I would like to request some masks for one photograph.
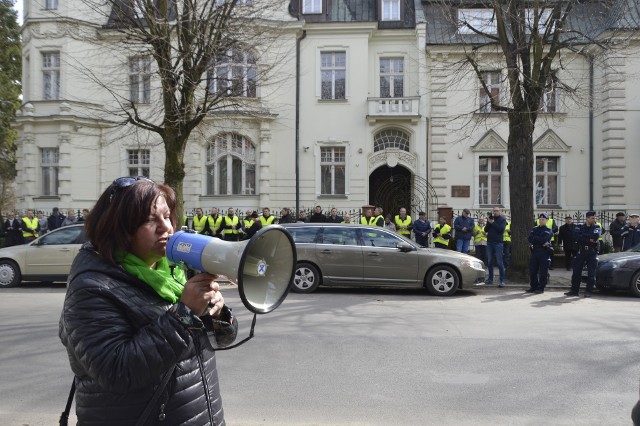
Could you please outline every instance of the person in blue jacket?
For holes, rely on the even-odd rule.
[[[575,258],[573,265],[573,269],[571,281],[571,291],[564,293],[567,296],[578,296],[581,281],[583,265],[587,264],[588,274],[587,283],[584,297],[591,297],[593,289],[595,285],[595,279],[597,264],[597,259],[599,244],[599,239],[602,233],[602,229],[596,222],[596,216],[595,211],[587,211],[585,223],[577,226],[574,231],[575,240],[578,245],[578,253]]]
[[[553,231],[546,226],[549,216],[545,213],[540,213],[539,218],[538,225],[533,228],[528,237],[531,249],[530,266],[530,288],[525,291],[528,293],[543,294],[548,280],[548,273],[550,261],[550,255],[553,250],[551,239],[553,235]]]
[[[463,211],[462,215],[457,217],[454,221],[454,225],[456,242],[456,250],[463,253],[467,254],[468,252],[470,241],[473,236],[473,232],[475,224],[473,219],[470,215],[470,210],[465,208]]]
[[[414,221],[412,230],[415,236],[415,239],[418,244],[424,247],[428,247],[429,241],[429,235],[431,234],[432,230],[430,223],[426,218],[426,214],[424,211],[420,211],[418,215],[418,219]]]
[[[498,266],[500,278],[499,287],[505,287],[505,271],[503,261],[503,237],[507,222],[499,207],[494,207],[491,214],[488,217],[485,227],[485,231],[487,234],[487,249],[488,271],[488,277],[484,284],[493,285],[494,269],[494,265]]]

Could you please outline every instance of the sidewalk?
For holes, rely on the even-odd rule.
[[[571,287],[571,281],[572,271],[568,271],[564,268],[555,268],[549,271],[550,277],[546,288],[567,289]],[[528,280],[525,282],[515,282],[510,280],[507,272],[507,277],[505,283],[505,288],[519,288],[524,287],[528,288],[529,284]],[[499,272],[496,266],[494,269],[494,285],[475,285],[472,287],[476,289],[489,288],[497,288],[497,284],[499,280]]]

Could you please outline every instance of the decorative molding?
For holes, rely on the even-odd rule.
[[[407,168],[413,173],[417,173],[417,155],[413,153],[396,149],[388,149],[375,152],[369,155],[368,162],[369,170],[374,170],[379,167],[385,165],[389,167],[394,167],[398,165],[401,165]]]
[[[500,151],[507,151],[508,146],[506,141],[501,137],[493,130],[490,130],[474,145],[471,148],[472,152],[493,151],[491,152]]]
[[[571,147],[563,142],[561,138],[552,130],[549,129],[538,138],[538,140],[533,143],[533,152],[568,152]]]
[[[64,22],[47,23],[46,24],[37,22],[29,24],[27,30],[23,32],[24,43],[27,43],[31,38],[38,39],[53,39],[70,37],[76,40],[82,40],[87,37],[82,34],[82,29],[80,24],[75,22]]]

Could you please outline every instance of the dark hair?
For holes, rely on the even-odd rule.
[[[175,211],[176,203],[175,194],[172,188],[166,185],[140,180],[133,185],[125,187],[120,187],[115,184],[110,185],[102,194],[89,214],[85,223],[85,234],[96,250],[105,261],[115,264],[113,256],[116,249],[128,251],[134,234],[138,229],[148,218],[152,207],[159,196],[164,197],[170,210],[170,222],[175,229],[177,216]]]

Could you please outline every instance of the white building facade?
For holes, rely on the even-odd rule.
[[[244,109],[212,114],[191,136],[185,153],[186,175],[184,186],[185,209],[286,207],[310,208],[317,205],[349,212],[374,203],[393,213],[406,206],[415,216],[418,210],[429,210],[431,218],[439,205],[482,210],[496,204],[509,208],[508,165],[506,151],[507,117],[483,108],[483,91],[473,73],[457,73],[462,47],[442,38],[437,11],[429,2],[397,0],[291,0],[270,17],[282,30],[273,51],[230,55],[228,67],[212,67],[212,73],[240,67],[246,76],[263,61],[279,61],[271,82],[246,79],[242,91]],[[18,144],[17,208],[49,210],[54,207],[79,209],[92,206],[104,188],[119,176],[144,175],[161,182],[164,172],[164,147],[159,137],[131,126],[118,126],[111,111],[117,108],[117,97],[135,100],[142,114],[153,112],[160,95],[153,62],[130,51],[118,55],[105,48],[111,35],[104,28],[106,15],[85,7],[82,1],[25,0],[23,35],[23,107],[17,116]],[[591,207],[604,210],[640,210],[640,194],[632,183],[640,181],[640,100],[638,38],[631,38],[625,50],[591,63],[583,56],[567,55],[558,76],[587,98],[593,89],[594,103],[549,93],[534,136],[536,199],[537,210],[583,210]],[[500,97],[505,95],[504,71],[491,66],[495,58],[487,57],[486,73]],[[98,85],[90,71],[109,79],[110,91]]]

